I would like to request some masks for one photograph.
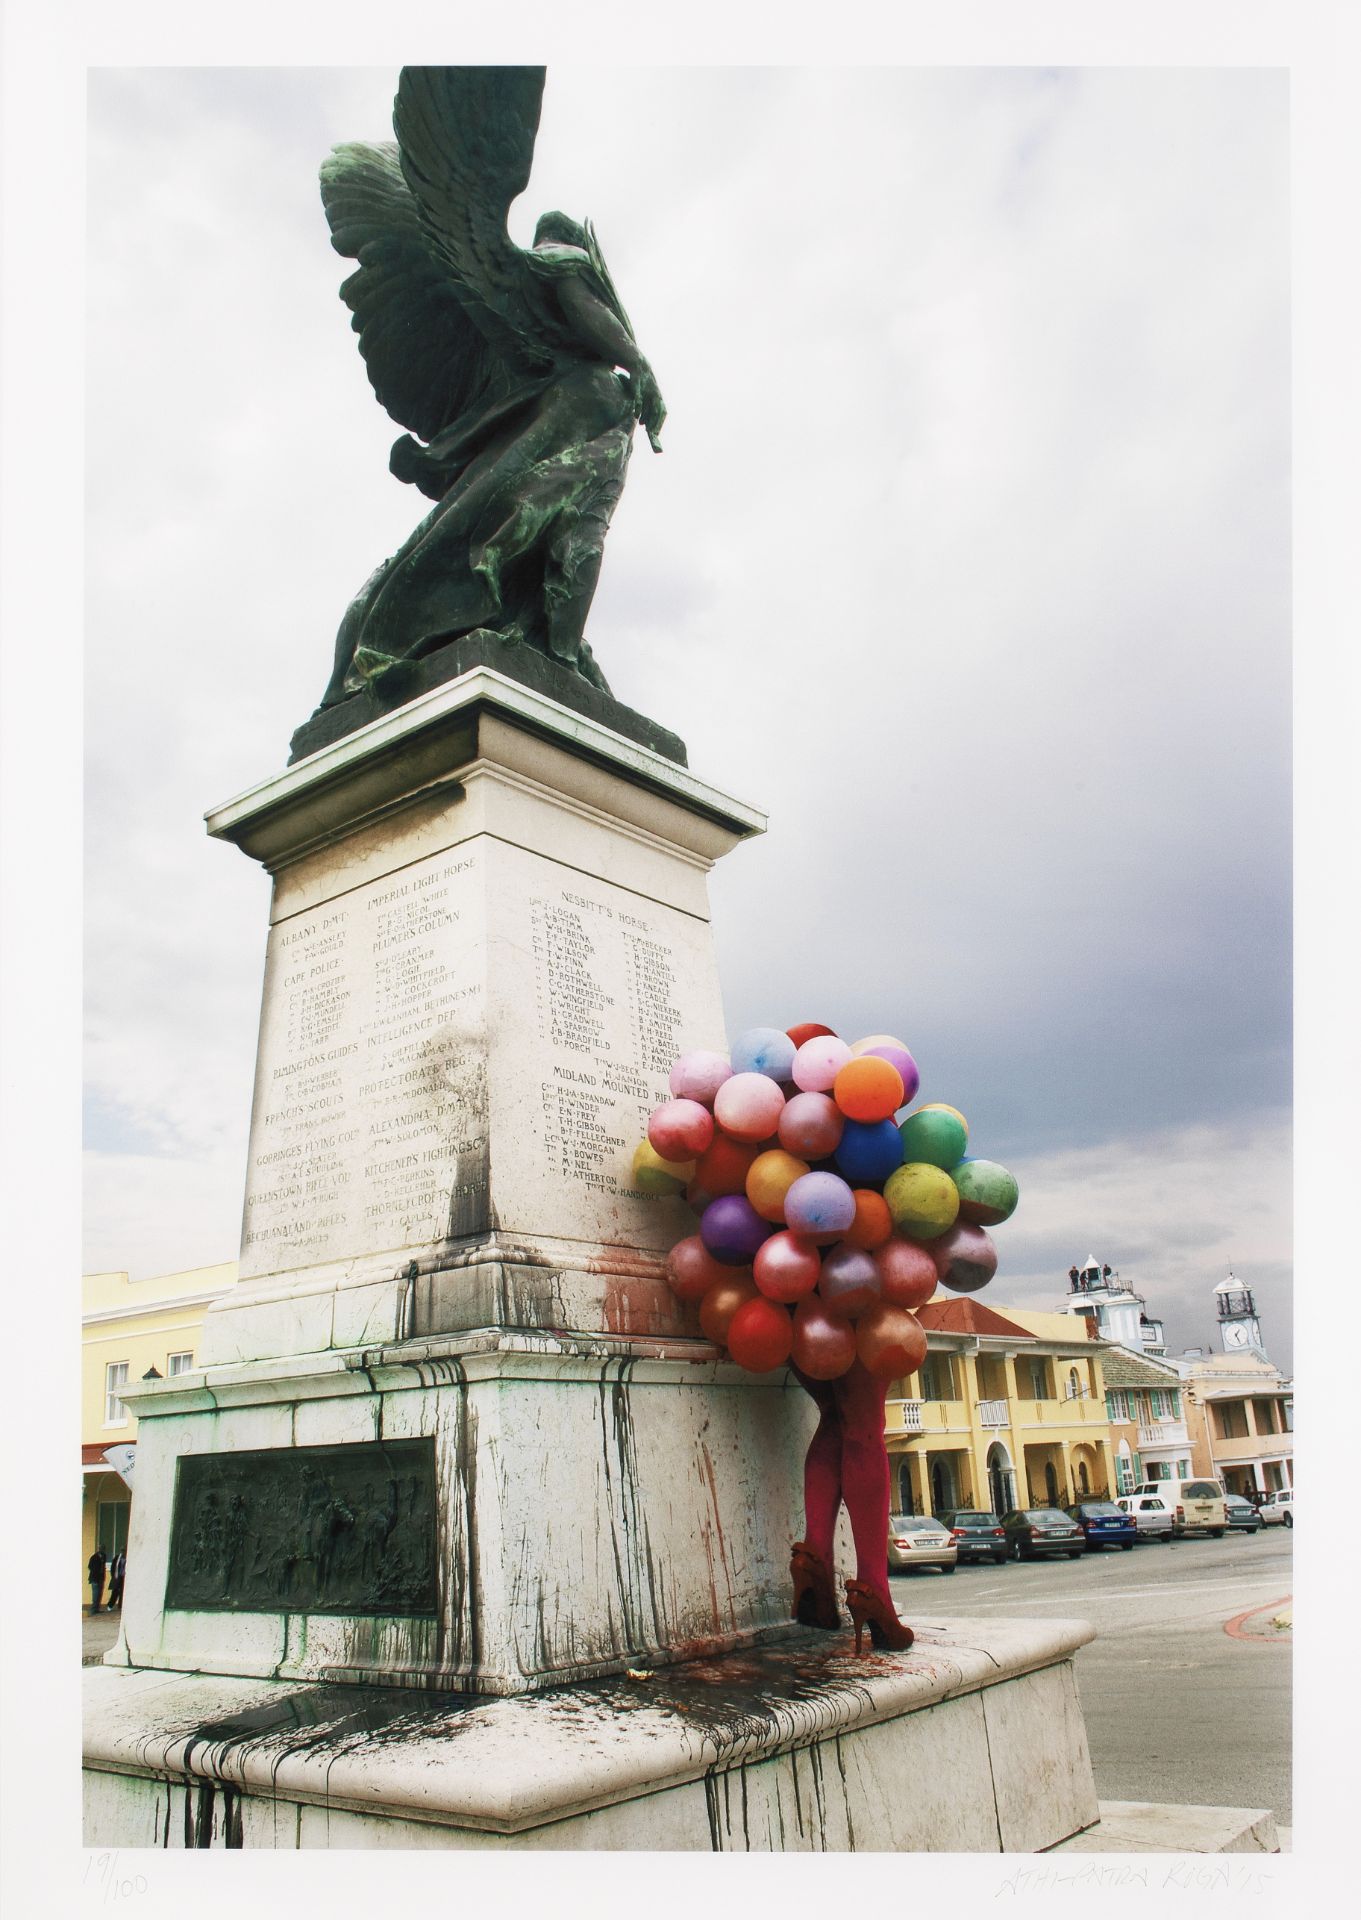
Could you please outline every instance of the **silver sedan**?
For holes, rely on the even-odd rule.
[[[958,1556],[956,1545],[948,1529],[940,1522],[930,1517],[899,1515],[890,1515],[888,1542],[888,1564],[890,1572],[910,1570],[917,1567],[937,1567],[944,1573],[954,1573]]]

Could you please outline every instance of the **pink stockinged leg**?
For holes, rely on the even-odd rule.
[[[807,1544],[832,1568],[834,1532],[842,1495],[843,1424],[837,1398],[830,1383],[816,1381],[796,1371],[797,1377],[819,1408],[819,1423],[807,1450],[804,1473],[805,1537]]]
[[[887,1540],[890,1505],[890,1475],[884,1436],[884,1413],[888,1382],[874,1377],[857,1361],[848,1372],[833,1383],[842,1419],[841,1490],[848,1511],[857,1561],[856,1578],[879,1593],[892,1608],[887,1569]]]

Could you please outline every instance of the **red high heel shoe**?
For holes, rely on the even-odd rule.
[[[915,1637],[912,1629],[900,1620],[892,1608],[876,1590],[857,1580],[847,1580],[846,1585],[847,1601],[856,1633],[855,1654],[861,1656],[863,1629],[868,1625],[872,1646],[884,1650],[905,1650],[911,1647]]]
[[[791,1574],[794,1590],[792,1618],[801,1624],[831,1631],[839,1630],[841,1624],[832,1576],[825,1560],[804,1542],[797,1542],[791,1550]]]

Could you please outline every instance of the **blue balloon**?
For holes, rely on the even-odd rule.
[[[892,1119],[871,1123],[846,1122],[841,1140],[834,1154],[834,1160],[839,1171],[853,1186],[878,1187],[903,1163],[904,1149],[899,1129]]]
[[[760,1073],[778,1082],[789,1081],[796,1049],[786,1033],[773,1028],[756,1028],[744,1032],[732,1045],[730,1057],[734,1074],[745,1072]]]

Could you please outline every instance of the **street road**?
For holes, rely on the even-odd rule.
[[[903,1617],[1077,1618],[1091,1622],[1099,1637],[1077,1655],[1076,1666],[1099,1798],[1270,1808],[1280,1825],[1291,1826],[1291,1636],[1269,1624],[1276,1613],[1292,1613],[1292,1532],[1280,1526],[1257,1532],[1085,1553],[1082,1559],[961,1565],[953,1576],[926,1569],[892,1579],[895,1604]]]

